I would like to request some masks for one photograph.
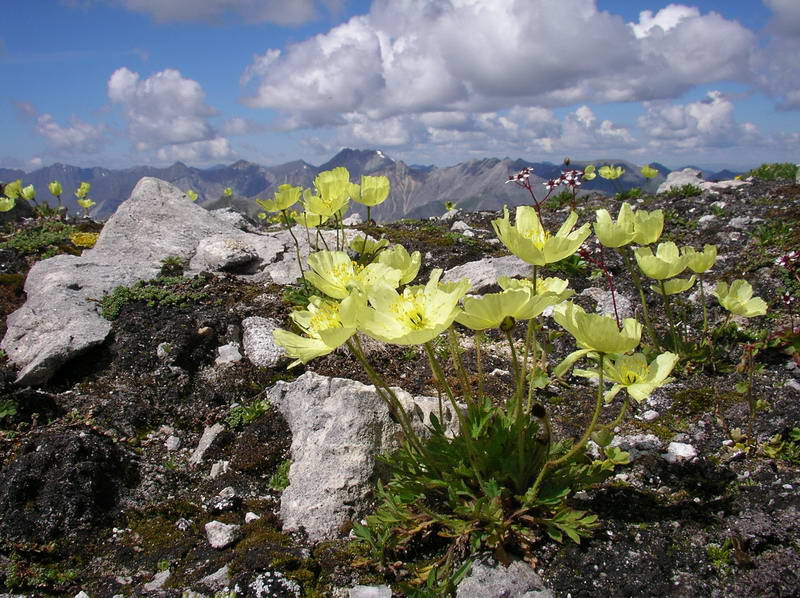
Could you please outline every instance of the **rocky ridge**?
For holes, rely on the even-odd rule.
[[[227,588],[247,596],[400,596],[375,569],[360,564],[360,552],[350,541],[349,524],[369,512],[372,486],[381,473],[373,456],[393,445],[397,430],[361,373],[343,349],[289,373],[270,341],[270,328],[284,325],[290,306],[285,293],[298,274],[289,235],[283,231],[262,232],[233,213],[206,212],[188,201],[177,187],[145,178],[104,227],[95,249],[36,262],[28,273],[24,255],[3,249],[3,261],[28,276],[24,288],[10,293],[4,303],[7,319],[0,370],[0,401],[11,401],[16,411],[0,421],[0,589],[20,595],[155,596],[210,596]],[[735,394],[736,372],[713,374],[700,366],[654,394],[621,429],[616,441],[636,458],[610,481],[575,498],[576,504],[600,515],[603,526],[581,546],[543,541],[534,563],[476,565],[458,596],[660,596],[795,595],[800,587],[798,541],[800,463],[785,456],[747,455],[730,446],[724,428],[746,427],[746,404]],[[776,328],[797,317],[779,300],[786,283],[774,260],[797,244],[800,188],[788,182],[754,182],[740,186],[711,185],[698,197],[645,196],[638,205],[668,210],[668,235],[684,244],[720,246],[717,276],[749,278],[775,314],[767,325]],[[423,251],[425,271],[443,266],[452,279],[466,275],[489,291],[496,273],[529,275],[529,268],[494,244],[490,223],[497,213],[456,211],[445,218],[358,228]],[[779,350],[765,353],[756,391],[770,403],[753,424],[761,445],[800,425],[798,365]],[[369,356],[406,399],[427,408],[436,392],[422,354],[374,345]],[[165,261],[180,262],[190,282],[176,288],[185,300],[125,302],[112,322],[102,317],[98,300],[119,286],[151,279],[168,268]],[[559,433],[574,434],[585,413],[587,387],[577,378],[569,390],[545,390]],[[511,384],[502,344],[490,339],[488,390],[502,397]],[[587,269],[571,279],[583,305],[602,311],[604,287]],[[616,214],[618,201],[594,195],[580,203],[585,220],[601,205]],[[612,261],[621,295],[634,300],[633,289]],[[552,210],[547,222],[557,223],[564,215]],[[713,386],[724,399],[715,407]]]

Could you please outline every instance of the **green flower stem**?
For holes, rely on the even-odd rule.
[[[474,342],[476,354],[476,364],[478,380],[478,393],[481,398],[485,396],[484,380],[482,364],[481,349],[481,338],[482,332],[478,331],[475,331],[474,336]]]
[[[462,396],[467,403],[472,402],[472,389],[460,355],[458,339],[454,329],[451,325],[448,329],[448,338],[451,357],[460,377],[462,389]]]
[[[632,251],[628,248],[620,248],[620,252],[624,260],[633,282],[638,291],[643,310],[643,315],[646,329],[652,345],[658,349],[662,348],[660,344],[649,315],[646,299],[640,278],[637,271],[632,262]]]
[[[659,282],[664,302],[665,308],[670,328],[670,332],[673,342],[673,349],[680,354],[682,345],[679,340],[669,297],[666,292],[664,280],[660,280]]]
[[[299,243],[292,230],[292,227],[289,221],[287,210],[283,209],[281,212],[283,216],[288,230],[294,242],[296,251],[296,255],[302,278],[305,285],[304,271],[300,252]]]
[[[515,386],[514,397],[516,397],[520,392],[522,382],[520,380],[520,369],[521,369],[518,356],[514,344],[511,330],[505,331],[504,332],[510,347],[512,358],[513,375],[515,382]]]
[[[387,405],[392,413],[396,418],[402,429],[406,439],[419,455],[424,455],[426,452],[418,436],[414,431],[409,418],[405,410],[394,392],[386,383],[380,375],[374,370],[364,354],[360,341],[356,335],[347,341],[347,345],[360,363],[375,387],[379,396]]]
[[[423,344],[432,371],[439,384],[444,388],[453,409],[459,421],[459,433],[464,438],[469,459],[479,485],[483,488],[483,481],[479,471],[479,468],[475,466],[475,453],[471,431],[469,427],[462,411],[456,402],[452,390],[436,357],[431,341],[429,341]]]
[[[707,308],[704,290],[704,277],[702,274],[698,274],[700,290],[703,313],[703,323],[702,336],[704,340],[708,330],[708,323]]]
[[[629,397],[626,395],[624,398],[623,404],[618,415],[613,421],[606,425],[600,427],[599,429],[606,430],[612,430],[618,426],[621,422],[627,412],[629,405]]]
[[[532,496],[536,497],[542,482],[546,474],[553,468],[568,462],[584,449],[585,446],[594,430],[600,415],[604,401],[604,387],[605,383],[603,369],[604,363],[604,354],[599,352],[599,380],[597,396],[594,411],[590,422],[580,440],[566,454],[559,458],[551,461],[546,462],[536,479],[531,491]]]

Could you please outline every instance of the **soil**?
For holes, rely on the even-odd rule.
[[[290,298],[280,286],[256,286],[239,276],[207,274],[198,297],[184,305],[135,302],[123,306],[105,343],[67,365],[47,384],[39,388],[17,387],[13,367],[0,355],[0,590],[33,596],[73,596],[82,589],[93,598],[138,595],[160,570],[171,571],[160,595],[178,596],[227,564],[233,581],[245,589],[271,571],[284,581],[271,581],[272,595],[290,595],[291,582],[306,596],[332,596],[332,588],[387,581],[363,561],[364,551],[347,538],[315,545],[301,536],[281,533],[277,512],[281,490],[275,474],[288,455],[291,438],[282,416],[259,403],[266,388],[309,371],[368,382],[359,366],[344,349],[292,370],[257,368],[245,360],[224,367],[214,365],[219,345],[240,340],[242,318],[268,316],[289,324]],[[778,267],[775,260],[800,246],[800,186],[779,181],[757,181],[735,190],[686,198],[645,195],[635,207],[666,210],[668,225],[664,238],[699,248],[712,242],[723,257],[713,269],[713,280],[747,279],[769,305],[769,316],[739,321],[738,343],[719,340],[716,361],[698,358],[680,367],[673,380],[621,423],[620,435],[653,434],[664,444],[683,441],[697,449],[696,459],[669,464],[658,451],[644,454],[604,483],[574,496],[573,506],[599,515],[601,526],[579,545],[541,540],[531,561],[557,597],[624,596],[800,596],[800,445],[789,434],[800,425],[800,359],[788,352],[789,329],[799,325],[797,269]],[[504,252],[490,227],[498,212],[458,215],[475,234],[471,237],[449,232],[451,223],[434,219],[360,228],[423,253],[422,281],[434,267],[446,268]],[[369,357],[388,382],[416,394],[437,395],[422,349],[366,343]],[[565,387],[551,385],[540,393],[558,436],[576,436],[589,416],[593,390],[586,380],[573,377]],[[35,257],[1,244],[32,220],[0,232],[0,333],[5,333],[5,317],[25,301],[22,283]],[[737,369],[743,346],[761,328],[775,335],[774,345],[758,354],[753,391],[765,403],[751,422],[747,402],[736,388],[745,378]],[[483,343],[486,393],[499,399],[512,389],[506,348],[499,333],[489,333]],[[590,264],[571,263],[545,274],[567,276],[578,295],[588,287],[605,287],[602,273]],[[211,520],[242,524],[240,542],[221,550],[210,548],[203,526]],[[614,251],[602,255],[619,293],[638,305],[638,295]],[[225,423],[199,468],[188,461],[206,426]],[[581,222],[592,218],[595,209],[605,207],[615,216],[621,202],[599,194],[580,198]],[[675,298],[675,309],[693,332],[702,328],[702,311],[688,301]],[[662,301],[651,297],[648,304],[661,336],[668,333]],[[475,376],[476,354],[465,329],[460,328],[466,367]],[[564,334],[553,340],[552,365],[574,348]],[[544,209],[545,227],[556,230],[566,212]],[[729,437],[752,426],[754,443],[737,445]],[[211,479],[210,463],[227,460],[230,469]],[[708,320],[717,325],[726,317],[719,307],[709,307]],[[226,487],[235,489],[235,499],[220,502],[218,495]],[[170,343],[168,357],[157,357],[157,346]],[[647,409],[660,413],[654,422],[641,417]],[[576,296],[578,303],[594,308],[588,297]],[[244,523],[249,511],[261,518]]]

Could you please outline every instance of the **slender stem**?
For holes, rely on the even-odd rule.
[[[299,243],[292,230],[291,224],[290,224],[287,211],[286,209],[280,211],[283,216],[288,230],[294,242],[296,251],[296,255],[301,274],[301,279],[305,280],[304,275],[304,271],[300,251]]]
[[[629,398],[626,394],[620,411],[616,418],[610,423],[600,427],[600,429],[605,430],[612,430],[618,426],[621,422],[627,411],[629,407]]]
[[[375,371],[364,354],[360,341],[357,336],[353,336],[346,343],[362,366],[375,387],[379,396],[387,405],[398,421],[408,442],[420,455],[424,455],[426,452],[418,436],[413,428],[406,412],[393,390],[386,383],[377,371]]]
[[[620,247],[620,252],[622,255],[635,286],[637,288],[642,306],[645,325],[651,344],[655,347],[660,349],[661,347],[657,337],[650,317],[646,299],[640,278],[636,269],[633,265],[632,252],[629,248],[624,248]]]
[[[506,331],[504,331],[510,347],[512,358],[513,375],[515,382],[514,398],[516,398],[520,392],[520,371],[521,369],[518,357],[514,344],[511,329]]]
[[[448,339],[451,358],[458,372],[462,388],[462,396],[467,403],[472,402],[472,389],[460,355],[458,340],[454,328],[451,326],[448,330]]]
[[[576,456],[585,446],[594,430],[600,415],[602,409],[604,393],[604,377],[603,370],[604,354],[599,352],[599,382],[595,408],[590,422],[580,440],[564,455],[557,459],[546,462],[536,479],[531,491],[533,496],[536,496],[543,480],[548,471],[560,465],[568,462]]]
[[[665,284],[663,280],[660,280],[659,282],[664,302],[665,308],[670,328],[670,332],[673,342],[673,348],[677,353],[681,353],[680,349],[682,345],[679,341],[675,323],[668,294],[666,292]]]
[[[702,274],[699,274],[698,277],[699,278],[701,299],[703,311],[703,323],[702,336],[704,340],[708,330],[708,323],[707,308],[704,290],[704,278]]]
[[[478,380],[478,393],[481,398],[485,396],[484,380],[482,363],[481,342],[482,331],[475,331],[474,338],[474,342],[476,354],[476,365]]]

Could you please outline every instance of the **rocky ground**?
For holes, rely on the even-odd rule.
[[[260,282],[233,271],[209,273],[160,285],[170,291],[137,300],[121,300],[106,340],[63,365],[44,385],[16,385],[17,370],[0,353],[0,591],[25,596],[197,596],[238,588],[240,596],[387,596],[378,586],[397,582],[364,560],[364,550],[351,539],[348,520],[342,521],[333,537],[319,541],[303,531],[281,532],[281,492],[285,490],[295,422],[269,398],[306,372],[368,382],[345,349],[287,372],[284,362],[262,368],[241,355],[247,318],[265,318],[285,325],[297,291],[291,286]],[[741,330],[721,340],[716,364],[699,358],[685,366],[622,424],[618,437],[636,459],[605,483],[574,497],[574,506],[599,514],[602,525],[580,545],[542,540],[532,564],[553,596],[800,596],[800,430],[800,387],[798,357],[786,351],[792,336],[779,332],[798,326],[798,281],[775,260],[800,245],[800,186],[786,181],[757,181],[741,187],[692,197],[643,196],[635,207],[666,210],[668,225],[664,239],[692,245],[717,244],[720,256],[710,279],[746,278],[769,304],[769,316],[740,321]],[[490,222],[498,213],[455,214],[448,218],[359,227],[423,253],[423,280],[432,267],[448,269],[506,253],[495,241]],[[5,332],[5,317],[26,301],[22,283],[32,263],[48,254],[79,251],[67,242],[33,250],[8,242],[30,223],[10,225],[0,237],[0,336]],[[375,346],[369,356],[389,381],[414,395],[437,396],[425,358],[419,349]],[[773,346],[759,353],[753,393],[767,403],[752,422],[755,441],[750,447],[732,442],[731,431],[749,429],[747,401],[737,390],[742,343],[761,328],[777,335]],[[579,434],[593,400],[591,386],[577,377],[566,387],[549,386],[542,395],[560,436]],[[590,264],[563,263],[551,274],[569,277],[580,303],[593,309],[605,290],[603,278]],[[490,333],[485,366],[488,393],[502,398],[512,384],[503,343]],[[635,308],[639,300],[619,261],[610,250],[604,255],[620,294]],[[592,217],[594,208],[605,207],[615,216],[620,201],[599,195],[580,198],[581,222]],[[684,322],[695,331],[703,319],[696,294],[686,301]],[[557,225],[565,215],[555,203],[547,208],[545,221]],[[554,339],[553,362],[570,350],[566,337]],[[709,321],[719,323],[725,315],[709,300]],[[474,365],[468,335],[461,329],[467,364]],[[180,275],[181,263],[164,263],[163,274]],[[659,299],[649,304],[658,321],[665,321]],[[100,227],[82,222],[84,231]]]

